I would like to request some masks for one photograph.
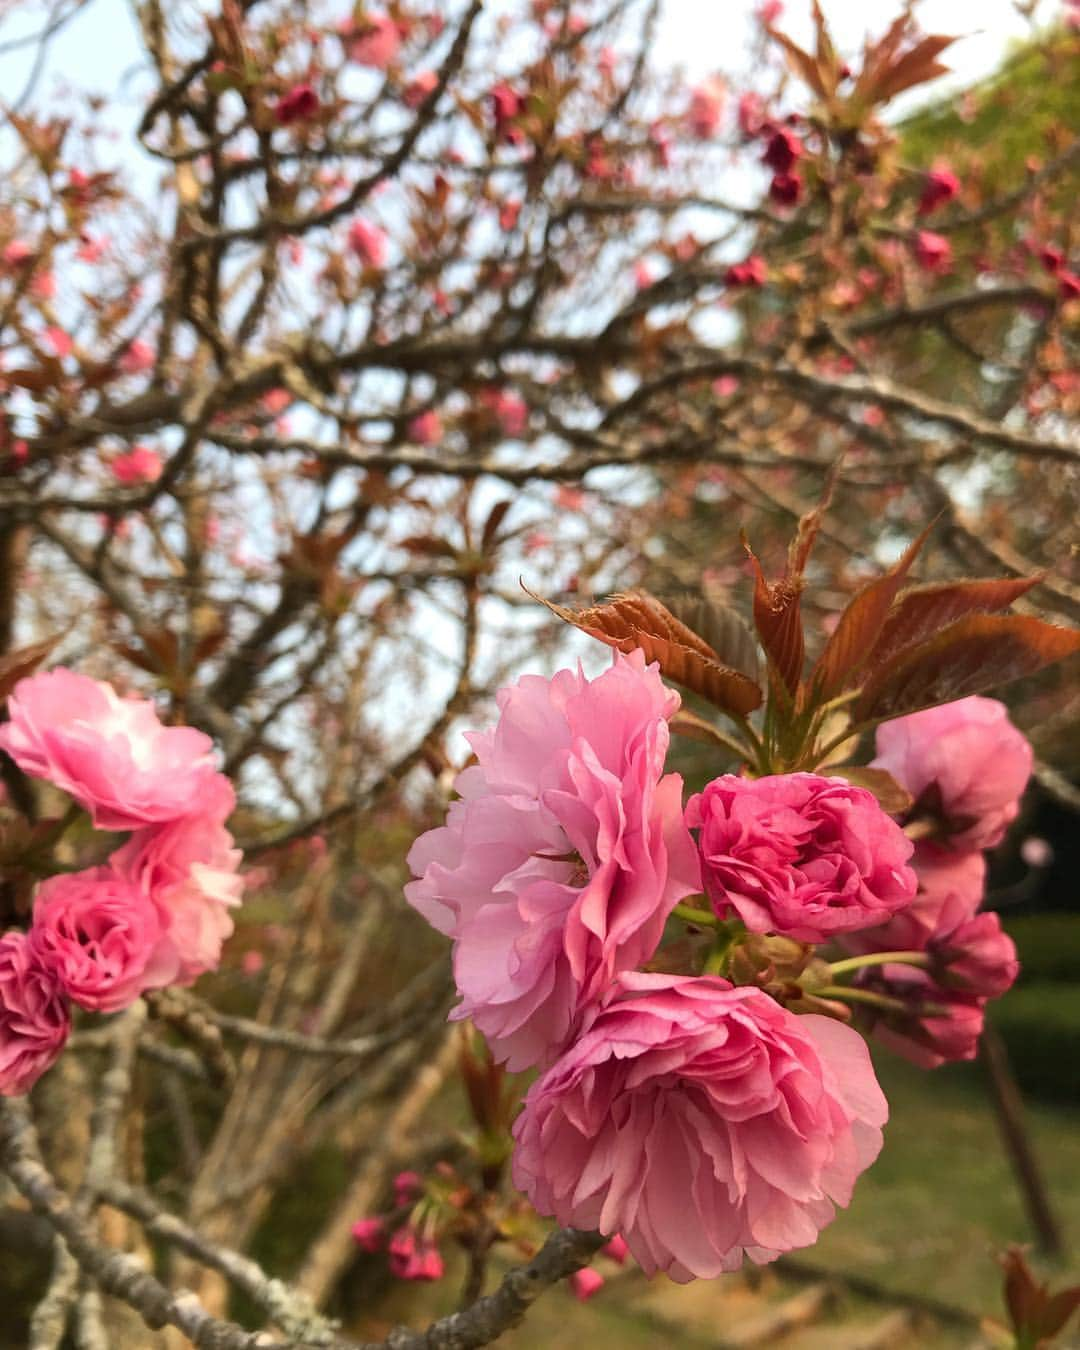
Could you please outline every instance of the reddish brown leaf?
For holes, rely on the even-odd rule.
[[[0,702],[5,701],[19,680],[32,673],[58,643],[61,635],[56,635],[50,638],[15,650],[0,656]]]
[[[862,723],[892,718],[989,689],[1033,673],[1080,650],[1080,632],[1061,628],[1027,616],[970,614],[953,623],[927,641],[901,651],[892,661],[879,667],[867,681],[853,709],[854,722]]]
[[[1080,1307],[1080,1285],[1066,1288],[1048,1298],[1044,1306],[1039,1330],[1044,1337],[1051,1338],[1057,1335],[1063,1330],[1075,1311]]]
[[[867,663],[871,670],[889,661],[903,649],[924,641],[948,624],[969,613],[1003,611],[1040,581],[1040,576],[1028,578],[992,578],[932,583],[907,589],[900,594],[887,618]]]
[[[816,665],[811,678],[815,696],[823,702],[839,694],[865,662],[881,632],[890,608],[929,532],[933,527],[933,522],[914,540],[901,557],[883,576],[870,583],[855,596],[843,612]]]
[[[827,99],[828,95],[818,64],[812,56],[801,48],[787,35],[776,30],[770,30],[772,37],[782,45],[788,58],[789,65],[793,72],[806,83],[817,96],[823,100]]]
[[[913,805],[913,797],[887,771],[862,765],[828,765],[815,771],[826,777],[840,777],[855,785],[868,789],[877,799],[883,810],[889,815],[900,815],[906,813]]]
[[[753,614],[755,626],[772,668],[790,695],[794,696],[801,676],[805,653],[805,645],[800,608],[800,599],[803,583],[801,578],[789,581],[785,578],[772,587],[766,582],[756,556],[751,553],[750,557],[755,570],[755,582],[753,598]]]
[[[495,503],[488,515],[483,526],[481,541],[481,551],[486,554],[490,552],[496,540],[498,531],[504,519],[512,504],[511,500],[507,499]]]
[[[954,37],[942,35],[930,35],[923,39],[891,65],[878,82],[875,93],[875,102],[884,103],[905,90],[927,82],[947,72],[949,68],[936,60],[937,55],[955,41]]]
[[[752,633],[738,613],[705,597],[689,595],[676,598],[665,596],[662,601],[673,615],[704,641],[722,664],[738,671],[757,683],[760,665],[758,645]]]
[[[654,597],[644,592],[620,594],[603,603],[581,611],[574,611],[546,600],[525,588],[527,593],[565,621],[625,653],[640,648],[648,661],[658,661],[662,674],[701,696],[727,712],[743,717],[762,703],[762,692],[756,683],[738,671],[727,667],[705,641],[684,624]]]

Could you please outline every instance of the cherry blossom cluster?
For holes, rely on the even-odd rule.
[[[887,814],[871,791],[843,777],[806,772],[717,778],[684,804],[682,779],[666,770],[670,725],[680,699],[636,650],[591,681],[580,670],[525,677],[499,693],[497,725],[468,737],[475,758],[458,776],[446,823],[418,838],[410,854],[409,902],[453,943],[454,974],[461,1002],[450,1016],[470,1019],[510,1070],[539,1069],[514,1126],[513,1180],[543,1216],[622,1239],[648,1275],[662,1269],[677,1281],[712,1276],[813,1243],[881,1149],[888,1108],[852,1014],[869,1013],[864,1027],[925,1065],[973,1054],[984,1003],[1013,983],[1016,953],[993,914],[979,913],[984,871],[980,850],[993,846],[1016,813],[1030,767],[1030,749],[997,703],[977,697],[881,726],[876,765],[907,789],[914,804],[903,823]],[[687,932],[710,937],[704,958],[680,958]],[[780,949],[787,953],[788,977],[775,979]],[[681,920],[676,944],[658,950]]]
[[[190,983],[219,964],[223,941],[234,929],[230,910],[239,903],[245,882],[238,872],[241,856],[224,824],[235,806],[233,788],[217,767],[211,739],[193,728],[163,726],[150,700],[118,696],[110,685],[59,667],[19,681],[8,701],[9,720],[0,729],[0,746],[25,773],[67,793],[100,831],[129,836],[102,864],[49,876],[37,883],[29,932],[12,930],[0,937],[0,1095],[24,1094],[61,1053],[71,1027],[71,1004],[96,1013],[114,1013],[130,1005],[145,991]]]

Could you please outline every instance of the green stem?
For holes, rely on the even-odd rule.
[[[697,908],[691,905],[679,903],[675,906],[672,912],[673,916],[699,927],[716,927],[719,921],[713,911]]]
[[[908,1005],[901,1000],[867,990],[850,986],[831,985],[812,991],[819,997],[869,1005],[888,1011],[907,1013],[911,1011]]]
[[[830,963],[830,970],[834,976],[867,967],[889,964],[903,964],[925,968],[930,964],[926,952],[907,950],[879,952],[856,956]]]

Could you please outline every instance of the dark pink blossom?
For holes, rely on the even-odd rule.
[[[948,165],[937,165],[927,175],[918,206],[918,214],[923,215],[931,213],[954,199],[960,191],[960,181]]]
[[[70,1033],[70,1016],[67,1001],[54,971],[41,962],[24,934],[8,931],[0,936],[0,1096],[15,1096],[25,1094],[59,1056]]]
[[[101,866],[82,871],[58,875],[41,882],[36,893],[29,941],[34,955],[56,978],[67,997],[84,1008],[101,1012],[115,1012],[131,1004],[143,991],[171,984],[176,969],[173,961],[159,950],[162,933],[158,912],[148,897],[111,867]]]
[[[586,1302],[594,1296],[603,1286],[605,1282],[603,1276],[589,1266],[572,1273],[569,1284],[574,1297],[581,1302]]]
[[[725,277],[726,284],[730,287],[761,287],[767,282],[767,266],[762,255],[752,254],[743,261],[732,265],[728,268]]]
[[[304,82],[295,85],[279,98],[274,109],[276,119],[281,125],[286,126],[309,120],[317,115],[321,106],[318,94],[310,83]]]
[[[126,486],[131,486],[153,482],[160,477],[164,467],[162,458],[159,452],[147,446],[139,445],[126,452],[113,457],[109,462],[109,470],[118,481]]]
[[[354,1241],[364,1252],[373,1253],[381,1250],[385,1244],[385,1225],[382,1219],[375,1217],[361,1218],[353,1224],[351,1230],[351,1235]]]
[[[796,171],[779,173],[774,176],[770,184],[769,193],[770,198],[778,204],[787,207],[793,207],[799,204],[804,194],[805,184],[801,174]]]
[[[648,1276],[661,1269],[679,1283],[739,1268],[745,1256],[758,1264],[815,1241],[819,1232],[850,1199],[856,1178],[878,1155],[888,1110],[860,1035],[836,1021],[813,1015],[795,1016],[757,988],[734,988],[722,979],[633,973],[622,975],[603,1002],[590,1011],[575,1042],[531,1087],[515,1124],[514,1180],[541,1213],[578,1228],[620,1233]]]
[[[839,779],[801,773],[749,779],[727,774],[715,780],[687,803],[687,824],[698,830],[703,883],[715,911],[723,918],[738,915],[752,932],[776,932],[804,942],[820,942],[829,936],[877,925],[911,902],[916,890],[916,876],[908,864],[914,846],[868,791]]]
[[[795,165],[805,152],[803,144],[795,132],[787,127],[780,127],[773,130],[769,136],[762,157],[762,162],[773,170],[776,175],[789,175],[793,170]]]

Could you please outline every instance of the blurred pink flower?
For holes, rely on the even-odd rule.
[[[169,985],[175,973],[175,962],[158,951],[162,932],[156,908],[138,888],[109,866],[101,866],[78,872],[62,874],[41,881],[36,893],[29,941],[35,957],[54,974],[65,994],[81,1007],[100,1012],[115,1012],[131,1004],[145,990]]]
[[[687,121],[691,131],[699,139],[709,139],[715,135],[719,128],[723,115],[726,98],[726,85],[722,78],[714,76],[693,87],[690,92],[690,102],[687,114]]]
[[[603,1286],[605,1282],[603,1276],[589,1266],[572,1273],[569,1283],[572,1294],[581,1302],[586,1302],[594,1296]]]
[[[940,829],[933,841],[959,852],[992,848],[999,843],[1019,811],[1019,802],[1031,773],[1032,751],[1028,740],[1009,721],[1006,707],[996,700],[973,696],[882,723],[876,730],[876,756],[872,766],[887,770],[915,799],[911,815],[936,822]]]
[[[960,181],[948,165],[938,164],[927,175],[918,206],[919,215],[931,213],[955,198],[960,190]]]
[[[374,10],[366,12],[362,24],[349,19],[342,25],[342,34],[349,58],[358,64],[383,70],[392,63],[397,55],[401,44],[401,35],[396,22],[385,14]]]
[[[617,1264],[624,1265],[629,1256],[629,1249],[625,1240],[620,1234],[615,1234],[607,1244],[601,1249],[601,1253]]]
[[[370,1253],[374,1253],[381,1250],[385,1242],[385,1225],[382,1219],[375,1217],[361,1218],[353,1224],[351,1230],[352,1238],[363,1251]]]
[[[815,1241],[819,1232],[850,1199],[856,1177],[878,1156],[887,1109],[861,1036],[838,1022],[814,1015],[796,1017],[757,988],[734,988],[722,979],[624,973],[603,1003],[591,1010],[575,1043],[531,1087],[516,1123],[513,1177],[541,1214],[576,1227],[620,1234],[648,1276],[661,1269],[679,1283],[737,1269],[745,1257],[760,1264]]]
[[[0,936],[0,1096],[23,1095],[57,1059],[69,1035],[70,1017],[67,1001],[54,972],[41,963],[23,933],[7,932]]]
[[[944,236],[931,231],[921,230],[915,235],[914,250],[915,258],[921,268],[926,271],[944,273],[952,267],[952,248],[950,242]]]
[[[305,82],[294,85],[278,99],[274,109],[275,118],[281,125],[286,126],[311,119],[319,112],[320,102],[318,94],[310,83]]]
[[[453,1016],[471,1017],[513,1071],[550,1060],[562,1048],[585,1007],[601,993],[615,974],[651,958],[673,905],[699,887],[698,869],[692,841],[682,821],[680,776],[663,773],[669,738],[667,722],[679,706],[679,696],[663,685],[656,665],[647,666],[637,650],[589,682],[580,671],[561,670],[551,680],[528,675],[498,694],[500,718],[493,730],[468,736],[479,763],[459,774],[446,825],[420,836],[408,857],[416,879],[406,889],[407,900],[436,927],[455,939],[454,971],[462,1001]]]
[[[717,914],[724,919],[737,914],[752,932],[777,932],[806,943],[881,923],[912,900],[917,885],[908,861],[914,847],[897,824],[887,816],[871,793],[840,779],[801,773],[746,779],[728,774],[715,780],[688,802],[686,816],[689,827],[698,828],[704,887]]]
[[[129,451],[113,457],[109,462],[109,468],[114,477],[125,486],[130,486],[154,482],[160,477],[163,470],[163,461],[159,452],[147,446],[140,445],[134,447]]]
[[[802,142],[796,133],[788,127],[780,127],[773,130],[768,139],[762,157],[762,163],[769,167],[778,175],[786,175],[792,172],[796,163],[805,153]]]
[[[385,233],[378,227],[371,224],[362,218],[358,218],[351,224],[348,234],[348,245],[364,266],[380,270],[385,266],[387,257],[387,239]]]
[[[731,287],[759,287],[765,284],[767,280],[767,266],[763,257],[753,253],[743,261],[732,265],[728,268],[725,277],[726,284]]]
[[[437,412],[431,408],[412,418],[408,424],[407,430],[409,439],[419,445],[426,446],[436,445],[441,439],[443,434],[442,422]]]
[[[408,1280],[430,1282],[442,1278],[444,1271],[443,1259],[433,1241],[421,1234],[410,1224],[398,1230],[390,1240],[388,1248],[390,1271],[396,1277]]]
[[[204,791],[199,813],[137,831],[112,857],[111,864],[153,902],[161,924],[158,956],[175,970],[170,982],[185,985],[220,964],[222,944],[235,929],[230,910],[240,904],[246,880],[237,872],[242,857],[224,823],[234,805],[234,794],[227,780],[219,775]]]
[[[119,360],[119,367],[125,374],[135,374],[140,373],[154,366],[156,355],[154,349],[146,342],[140,339],[135,339],[125,349]]]
[[[150,700],[119,697],[110,685],[59,667],[19,680],[8,702],[10,722],[0,727],[0,745],[27,774],[50,782],[70,795],[89,812],[97,828],[121,831],[172,819],[198,809],[219,778],[210,737],[190,727],[163,727]]]

